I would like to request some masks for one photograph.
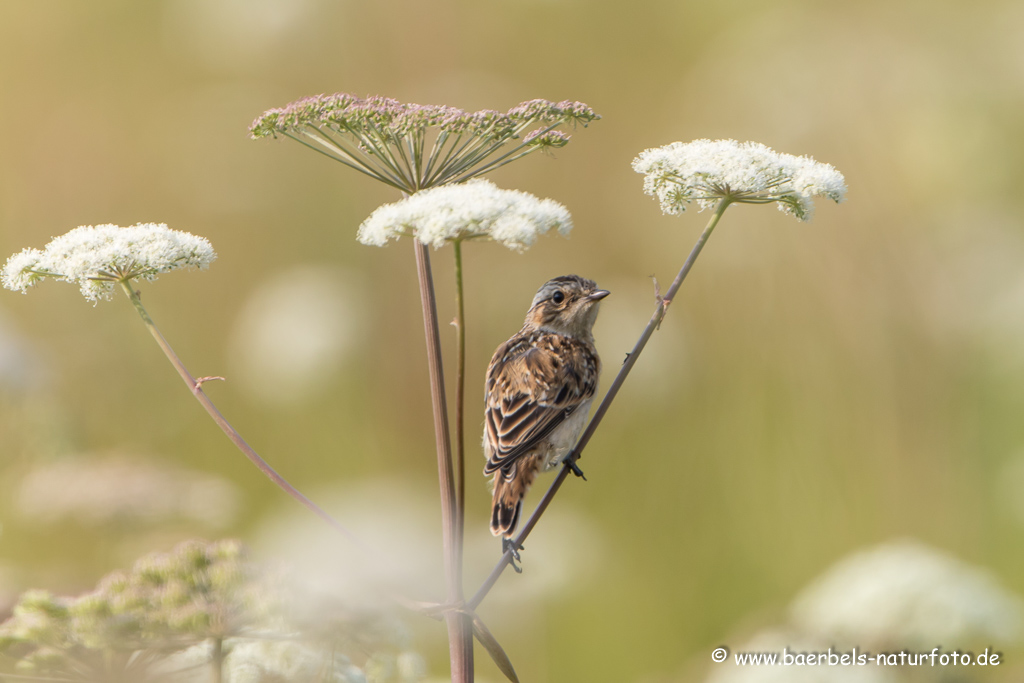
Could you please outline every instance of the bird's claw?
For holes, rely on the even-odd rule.
[[[586,481],[588,481],[584,474],[575,461],[566,461],[567,466],[574,475]]]
[[[517,561],[521,562],[521,557],[518,550],[524,549],[524,546],[517,544],[513,538],[502,538],[503,554],[508,553],[511,555],[510,564],[513,569],[516,573],[522,573],[522,568],[516,564]]]

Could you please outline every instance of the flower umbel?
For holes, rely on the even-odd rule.
[[[445,186],[422,191],[398,202],[382,205],[363,222],[358,231],[358,240],[363,244],[381,246],[404,235],[414,236],[422,242],[439,248],[447,242],[471,239],[492,239],[520,253],[531,246],[539,236],[555,228],[564,237],[572,228],[571,216],[565,207],[550,199],[540,199],[525,192],[500,189],[489,181],[478,179],[462,184]]]
[[[633,162],[634,171],[645,174],[644,193],[658,198],[663,212],[667,214],[681,214],[690,202],[696,201],[701,210],[714,208],[720,201],[757,204],[777,202],[780,209],[802,221],[809,220],[813,211],[813,196],[823,196],[838,202],[843,200],[847,189],[843,175],[830,165],[814,161],[809,157],[779,153],[760,143],[700,139],[689,143],[675,142],[663,147],[645,150]]]
[[[913,540],[890,541],[854,554],[842,560],[801,592],[792,608],[795,621],[805,630],[839,642],[882,648],[929,647],[939,643],[1012,643],[1020,636],[1024,615],[1024,602],[1000,585],[992,573]]]
[[[4,266],[0,280],[5,288],[23,292],[47,277],[78,284],[84,297],[92,301],[110,298],[114,284],[137,279],[154,281],[159,274],[186,267],[205,269],[217,257],[207,239],[184,232],[169,229],[165,224],[146,223],[124,228],[114,225],[82,226],[54,239],[43,249],[27,249],[10,257]]]
[[[569,137],[554,128],[565,125],[587,124],[600,117],[588,106],[580,102],[535,100],[522,103],[505,113],[489,110],[469,112],[449,106],[406,104],[384,97],[361,98],[344,93],[306,98],[266,112],[255,120],[250,129],[253,138],[285,136],[296,140],[380,181],[409,193],[445,184],[461,182],[492,170],[539,149],[558,148],[568,143]],[[511,147],[495,159],[490,157],[507,145]]]

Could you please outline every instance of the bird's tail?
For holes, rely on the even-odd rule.
[[[541,459],[534,455],[515,462],[509,470],[500,470],[494,473],[494,487],[490,530],[493,535],[511,538],[519,521],[522,509],[522,500],[536,475]]]

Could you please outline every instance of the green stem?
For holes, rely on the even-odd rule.
[[[459,537],[458,550],[462,552],[464,532],[465,498],[465,440],[464,431],[465,381],[465,316],[461,240],[455,240],[453,243],[454,251],[456,296],[457,361],[456,376],[456,408],[455,423],[456,427],[455,444],[455,467],[457,506],[459,516],[456,530]]]
[[[700,237],[665,295],[658,300],[656,309],[633,349],[627,357],[594,415],[573,450],[566,458],[562,469],[515,540],[515,547],[520,546],[537,524],[590,440],[651,336],[660,326],[669,306],[724,212],[732,201],[725,197],[719,203]],[[506,552],[477,592],[466,604],[468,609],[475,610],[489,592],[513,558],[511,549]]]
[[[196,399],[237,448],[262,472],[280,488],[351,540],[358,543],[357,539],[343,526],[325,511],[306,497],[282,477],[264,460],[254,450],[222,415],[202,389],[202,381],[197,381],[189,372],[157,327],[143,305],[138,291],[134,290],[127,281],[121,280],[119,282],[158,345],[186,384]]]

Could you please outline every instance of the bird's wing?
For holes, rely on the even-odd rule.
[[[515,337],[498,348],[490,366],[487,379],[485,418],[485,434],[490,454],[484,473],[489,474],[497,470],[509,470],[518,458],[536,446],[581,405],[593,397],[596,390],[598,370],[597,359],[586,343],[556,334],[536,333]]]

